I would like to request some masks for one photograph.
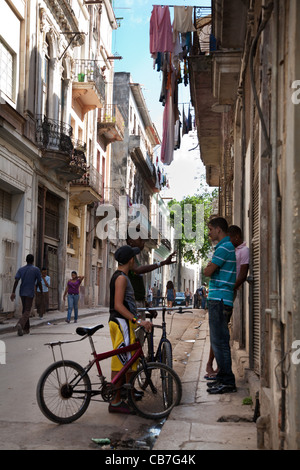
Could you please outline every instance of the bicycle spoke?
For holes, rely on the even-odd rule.
[[[133,389],[143,392],[143,396],[141,400],[136,400],[136,396],[133,392],[129,394],[129,400],[134,409],[143,416],[149,418],[155,418],[159,419],[168,415],[173,407],[179,404],[182,392],[180,379],[175,372],[164,364],[154,363],[147,364],[148,378],[144,368],[137,371],[132,378],[131,383]]]
[[[55,363],[46,370],[39,382],[37,389],[37,397],[39,406],[46,417],[55,422],[62,423],[69,423],[79,418],[86,410],[89,404],[91,397],[90,393],[91,387],[90,381],[87,375],[84,375],[84,369],[77,364],[69,361]]]

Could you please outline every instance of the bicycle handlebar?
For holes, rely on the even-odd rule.
[[[155,308],[157,307],[141,308],[137,308],[137,311],[143,312],[160,311],[176,311],[181,314],[184,313],[186,313],[187,310],[192,310],[193,308],[194,307],[189,307],[178,306],[174,307],[161,307]]]

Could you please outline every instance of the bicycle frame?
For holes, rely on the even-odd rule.
[[[91,367],[96,363],[97,370],[100,377],[103,377],[100,362],[105,359],[121,354],[129,352],[136,351],[129,361],[125,364],[122,368],[110,382],[114,385],[119,381],[121,377],[123,377],[130,368],[140,357],[144,357],[143,351],[141,346],[139,342],[136,342],[131,345],[120,348],[116,350],[113,350],[102,353],[99,354],[93,351],[94,358],[91,364]]]
[[[55,362],[56,360],[53,348],[54,347],[59,345],[62,359],[64,363],[64,359],[61,346],[64,344],[74,343],[77,342],[82,341],[88,337],[90,344],[92,352],[93,360],[90,361],[88,365],[84,367],[84,374],[79,377],[79,381],[90,371],[92,367],[96,364],[97,371],[101,382],[103,384],[105,379],[101,367],[100,362],[113,356],[129,352],[135,352],[130,359],[115,376],[110,382],[112,385],[116,385],[118,382],[126,373],[136,361],[140,358],[144,359],[144,354],[140,342],[138,341],[130,345],[120,348],[108,351],[101,353],[97,353],[95,349],[94,342],[92,336],[86,335],[82,338],[77,340],[61,342],[49,343],[45,344],[51,347],[53,356]],[[102,392],[102,390],[90,390],[91,395],[100,395]],[[81,391],[76,391],[79,393]]]
[[[154,353],[153,328],[150,334],[151,346],[151,357],[149,361],[160,362],[161,358],[161,347],[164,342],[168,342],[171,346],[171,344],[167,337],[166,332],[166,324],[165,317],[166,311],[176,311],[179,313],[184,313],[183,307],[185,311],[193,309],[190,307],[185,307],[179,306],[173,307],[161,306],[163,307],[137,308],[138,312],[142,312],[161,311],[162,313],[162,325],[157,325],[153,324],[153,327],[162,329],[162,335],[160,339],[159,343],[157,347],[156,353]]]

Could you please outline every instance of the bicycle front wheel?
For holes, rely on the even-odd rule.
[[[172,354],[172,347],[169,341],[167,339],[165,342],[164,340],[161,346],[160,357],[160,361],[165,364],[169,367],[171,368],[173,367]]]
[[[145,418],[156,419],[160,419],[166,417],[170,413],[174,406],[179,405],[182,394],[182,387],[180,379],[173,369],[162,363],[146,363],[143,367],[137,370],[132,376],[130,380],[131,389],[128,394],[129,405],[141,416]],[[135,393],[136,391],[143,392],[142,398]]]
[[[84,369],[78,364],[72,361],[59,361],[54,363],[45,370],[40,379],[37,386],[37,402],[43,414],[50,420],[59,424],[67,424],[76,420],[84,414],[88,407],[91,399],[91,383],[89,378]]]

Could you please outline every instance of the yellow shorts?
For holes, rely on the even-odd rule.
[[[114,320],[109,322],[110,333],[112,342],[113,349],[116,349],[127,346],[136,342],[135,332],[134,334],[135,327],[132,322],[128,322],[124,319],[119,318],[117,324]],[[111,360],[111,371],[120,371],[125,364],[129,361],[131,357],[136,351],[130,352],[113,356]],[[131,367],[132,370],[137,370],[137,360]]]

